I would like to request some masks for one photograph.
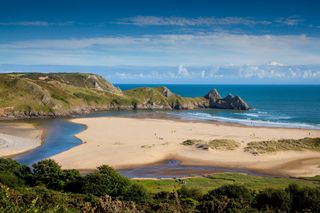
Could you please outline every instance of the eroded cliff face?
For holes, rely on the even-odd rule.
[[[73,114],[84,114],[96,111],[113,110],[155,109],[172,110],[195,109],[214,108],[227,109],[247,110],[251,108],[238,96],[234,96],[230,95],[224,98],[221,97],[216,89],[211,90],[206,96],[202,97],[190,98],[182,97],[172,92],[167,87],[149,88],[139,88],[128,90],[123,92],[104,79],[100,76],[93,74],[67,73],[53,73],[49,74],[39,73],[29,73],[25,74],[0,74],[0,118],[12,119],[17,118],[47,117],[60,116],[65,116]]]

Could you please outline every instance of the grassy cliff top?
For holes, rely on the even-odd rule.
[[[190,108],[202,106],[205,107],[206,100],[203,98],[185,98],[174,94],[165,87],[151,88],[137,88],[123,92],[99,75],[88,73],[9,73],[5,74],[0,74],[0,117],[29,117],[62,115],[66,115],[100,110],[117,109],[177,109]]]

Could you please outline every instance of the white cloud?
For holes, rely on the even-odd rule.
[[[73,22],[56,22],[38,21],[23,21],[19,22],[0,22],[0,26],[68,26],[73,24]]]
[[[178,70],[178,75],[185,77],[190,75],[189,74],[189,73],[187,68],[182,65],[179,65]]]
[[[130,36],[117,36],[53,40],[34,40],[5,43],[0,43],[0,64],[49,64],[72,65],[97,65],[101,66],[110,65],[160,66],[176,66],[183,63],[186,66],[220,65],[232,64],[237,66],[247,64],[264,64],[271,61],[272,65],[280,65],[279,61],[283,64],[289,65],[298,64],[318,64],[320,60],[320,52],[316,47],[320,47],[320,38],[301,35],[254,35],[223,33],[199,33],[197,34],[173,34]]]
[[[277,18],[275,22],[281,24],[291,26],[295,26],[300,24],[303,23],[303,20],[299,18],[295,17],[291,17],[285,18],[281,17],[283,18]]]
[[[276,66],[284,66],[284,64],[274,61],[269,62],[267,65]]]
[[[263,25],[268,25],[272,22],[264,20],[260,21],[252,18],[234,17],[226,17],[222,18],[210,17],[198,17],[194,18],[178,17],[167,17],[147,16],[135,16],[121,19],[115,23],[120,24],[130,25],[145,26],[201,26],[224,25],[258,25],[256,24]]]
[[[168,16],[170,17],[158,16],[134,16],[120,19],[114,23],[119,24],[127,25],[146,26],[179,26],[183,27],[190,26],[206,26],[239,25],[267,25],[278,24],[290,26],[295,26],[303,23],[303,19],[294,16],[290,17],[280,17],[273,20],[259,20],[249,17],[219,17],[221,18],[215,17],[198,17],[192,18],[188,17]]]

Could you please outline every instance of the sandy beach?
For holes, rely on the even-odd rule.
[[[250,169],[267,173],[292,176],[312,176],[320,174],[320,152],[308,151],[286,151],[268,154],[253,155],[243,150],[247,143],[253,141],[273,140],[282,139],[298,139],[306,137],[320,137],[320,131],[316,130],[291,129],[281,128],[250,127],[220,123],[183,121],[163,119],[137,118],[105,117],[98,118],[83,118],[73,119],[72,122],[83,124],[89,128],[77,135],[84,143],[67,151],[51,157],[57,161],[66,169],[79,169],[84,170],[93,169],[100,165],[105,164],[118,168],[128,168],[157,162],[167,159],[173,159],[180,160],[182,164],[195,165],[210,165],[226,167]],[[203,140],[222,139],[233,139],[241,144],[239,148],[233,151],[209,150],[200,150],[192,146],[184,146],[180,143],[188,139],[199,139]]]
[[[41,145],[42,139],[43,131],[34,127],[32,124],[28,123],[19,122],[9,123],[3,122],[0,126],[0,157],[6,157],[15,155],[20,154],[33,149]]]

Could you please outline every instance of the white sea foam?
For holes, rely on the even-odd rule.
[[[260,116],[261,115],[250,113],[235,113],[235,114],[243,116],[253,117],[257,117],[256,118]]]
[[[314,129],[320,129],[320,125],[318,124],[297,123],[295,122],[282,122],[272,121],[258,120],[254,120],[250,118],[244,119],[227,117],[219,116],[215,116],[207,113],[197,112],[187,112],[180,114],[184,117],[193,119],[212,120],[230,123],[236,123],[245,125],[250,126],[254,126],[275,127],[280,127],[293,128]]]

